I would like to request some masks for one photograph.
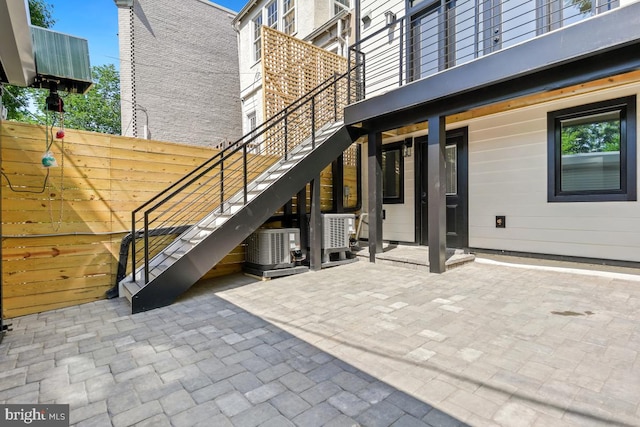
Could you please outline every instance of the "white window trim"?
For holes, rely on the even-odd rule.
[[[278,29],[279,13],[279,7],[278,0],[273,0],[265,6],[265,13],[267,18],[266,20],[267,24],[266,25],[277,30]],[[270,20],[271,16],[269,8],[273,5],[275,5],[275,18],[271,23]]]
[[[263,24],[262,12],[253,18],[251,22],[252,40],[252,47],[253,45],[252,53],[254,62],[260,62],[263,45],[262,47],[262,33],[261,28]]]
[[[349,10],[351,6],[351,1],[347,0],[347,5],[346,5],[340,0],[333,0],[333,5],[332,16],[335,16],[344,10]],[[340,10],[335,10],[338,9]]]
[[[257,116],[256,111],[252,111],[247,114],[248,130],[250,132],[246,132],[249,133],[254,134],[257,127]]]

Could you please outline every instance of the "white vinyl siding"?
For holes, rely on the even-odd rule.
[[[640,92],[640,83],[633,87],[608,90],[476,119],[469,122],[469,247],[618,260],[640,261],[640,202],[611,202],[551,203],[547,202],[547,145],[546,116],[547,112],[634,94]],[[501,230],[495,227],[495,215],[505,215],[507,227]]]

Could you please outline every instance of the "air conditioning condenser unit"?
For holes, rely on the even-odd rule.
[[[246,239],[246,262],[262,270],[294,267],[296,262],[301,257],[300,244],[300,230],[296,228],[265,229],[266,228],[257,230]]]
[[[340,253],[340,259],[346,258],[346,253],[350,251],[350,236],[355,233],[355,214],[322,214],[323,237],[322,242],[322,248],[323,262],[328,262],[331,253]]]

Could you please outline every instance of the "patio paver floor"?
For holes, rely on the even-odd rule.
[[[471,263],[439,275],[391,266],[358,262],[334,268],[263,282],[239,275],[198,284],[172,306],[133,315],[126,299],[102,301],[10,320],[14,327],[0,346],[0,403],[69,403],[72,425],[120,426],[129,425],[347,426],[474,425],[532,426],[639,425],[640,417],[640,281]]]

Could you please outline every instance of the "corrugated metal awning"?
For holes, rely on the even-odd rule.
[[[35,86],[48,87],[47,81],[52,80],[57,82],[58,89],[74,93],[84,93],[92,84],[88,45],[87,40],[32,25],[31,29],[37,76]]]

